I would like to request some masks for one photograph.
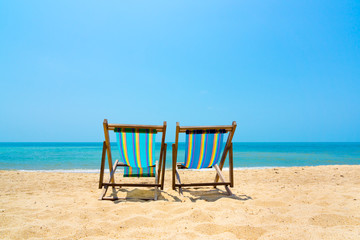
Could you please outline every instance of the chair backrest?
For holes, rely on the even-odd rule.
[[[156,129],[146,129],[124,128],[115,128],[114,131],[116,134],[117,142],[120,153],[120,157],[122,161],[126,164],[131,167],[138,168],[144,168],[155,165],[155,138],[157,133]]]
[[[213,129],[211,130],[186,130],[185,156],[185,160],[184,165],[186,168],[193,169],[207,168],[212,166],[218,163],[220,156],[224,149],[223,139],[226,132],[223,128],[218,130]]]
[[[186,133],[185,152],[185,160],[184,165],[186,168],[193,169],[207,168],[211,167],[219,162],[223,162],[225,159],[227,151],[230,147],[235,130],[237,126],[235,120],[232,125],[216,126],[181,126],[177,122],[175,142],[176,150],[178,146],[179,133]],[[227,132],[228,134],[226,144],[224,144],[224,139]],[[176,158],[178,157],[174,156]]]
[[[135,168],[146,168],[155,165],[155,161],[162,159],[163,152],[165,145],[165,139],[166,129],[167,125],[165,120],[163,125],[138,125],[116,124],[111,124],[107,122],[107,119],[105,119],[103,124],[109,164],[112,164],[112,158],[110,142],[109,131],[113,130],[116,134],[117,142],[120,153],[120,157],[123,162],[129,166]],[[158,132],[162,132],[162,137],[160,154],[159,158],[155,158],[155,137]]]

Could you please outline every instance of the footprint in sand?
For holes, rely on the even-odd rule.
[[[137,228],[141,227],[146,228],[153,228],[155,229],[164,225],[163,219],[154,219],[154,218],[139,216],[132,217],[120,222],[120,225],[124,227],[125,228]]]
[[[332,214],[321,214],[310,218],[309,221],[310,224],[325,227],[332,227],[340,225],[360,225],[360,218],[354,217],[349,217],[340,215]]]
[[[284,202],[276,201],[263,201],[258,200],[254,201],[255,205],[265,207],[284,207],[288,205]]]
[[[202,223],[207,222],[211,222],[215,219],[214,218],[211,214],[206,212],[206,211],[196,209],[196,210],[189,211],[183,212],[182,216],[174,218],[177,220],[175,221],[193,222]]]
[[[226,226],[215,224],[200,224],[195,227],[195,231],[202,233],[202,234],[211,235],[223,234],[224,232],[228,232],[234,234],[237,238],[253,240],[251,239],[257,239],[266,232],[263,228],[248,226]]]

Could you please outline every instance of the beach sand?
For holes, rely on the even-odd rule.
[[[158,201],[131,200],[127,201],[98,201],[101,191],[98,187],[98,174],[84,173],[49,173],[9,171],[0,171],[0,239],[163,239],[360,239],[360,165],[354,166],[326,166],[239,170],[235,171],[235,186],[232,190],[236,197],[227,197],[223,187],[213,188],[184,189],[184,197],[171,189],[171,171],[166,171],[165,188]],[[215,175],[213,171],[181,171],[182,181],[211,181]],[[119,196],[138,197],[153,196],[152,190],[145,188],[133,189],[125,188],[119,191]],[[118,181],[122,176],[117,176]]]

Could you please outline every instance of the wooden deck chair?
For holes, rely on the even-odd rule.
[[[237,125],[235,121],[231,125],[221,126],[187,126],[181,127],[177,121],[175,142],[172,146],[172,156],[173,160],[172,165],[172,187],[175,191],[179,187],[179,192],[182,196],[182,187],[203,186],[214,186],[223,185],[229,195],[233,195],[229,187],[233,187],[234,183],[233,176],[233,151],[232,140]],[[214,182],[200,183],[182,183],[178,171],[180,169],[203,169],[205,168],[214,168],[216,171],[216,176]],[[177,162],[177,157],[179,134],[182,133],[186,133],[185,152],[185,160],[182,164]],[[225,181],[222,171],[227,154],[229,152],[229,181]],[[226,133],[228,133],[228,137],[225,146],[223,142]],[[175,178],[177,179],[177,183],[175,182]]]
[[[99,189],[104,188],[100,198],[102,200],[117,200],[117,197],[105,197],[107,191],[110,185],[114,190],[115,186],[122,187],[155,187],[155,193],[154,200],[157,200],[158,190],[159,186],[163,191],[164,183],[164,179],[166,156],[166,146],[165,141],[166,129],[167,125],[165,120],[163,125],[137,125],[115,124],[109,124],[106,118],[103,123],[105,138],[103,145],[99,184]],[[118,167],[124,167],[124,177],[155,177],[155,183],[115,183],[115,172]],[[110,142],[109,131],[113,131],[116,133],[117,143],[120,153],[120,157],[121,161],[116,160],[113,166]],[[162,132],[162,137],[159,161],[156,161],[155,156],[155,137],[158,132]],[[110,175],[108,182],[103,182],[106,154],[107,156]]]

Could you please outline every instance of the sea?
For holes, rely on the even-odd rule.
[[[270,142],[263,143],[257,142],[233,142],[234,167],[237,169],[285,167],[300,166],[339,165],[360,165],[360,143],[350,142],[312,143],[308,142],[304,143],[298,142],[278,142],[280,143]],[[2,142],[0,145],[0,170],[41,171],[68,172],[99,172],[102,152],[102,143],[98,142],[48,142],[44,143],[36,142],[18,142],[6,143]],[[166,158],[166,168],[171,169],[172,156],[171,143],[168,143]],[[185,144],[180,142],[177,162],[183,162],[185,155]],[[115,142],[111,146],[113,159],[119,159],[120,155]],[[156,143],[156,156],[159,156],[160,147],[160,143]],[[224,166],[228,167],[228,160]]]

